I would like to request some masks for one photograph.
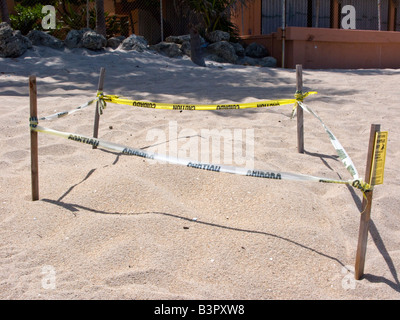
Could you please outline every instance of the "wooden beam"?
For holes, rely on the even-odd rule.
[[[304,122],[303,109],[299,106],[297,106],[297,138],[298,152],[300,153],[304,153]],[[298,93],[302,94],[303,88],[302,67],[303,66],[298,64],[297,66],[296,64],[296,93]]]
[[[341,15],[340,10],[340,5],[338,0],[331,0],[331,7],[330,26],[331,28],[338,29],[340,28],[340,19]]]
[[[388,17],[388,26],[387,31],[395,31],[396,17],[396,5],[394,2],[394,0],[389,0]]]
[[[372,204],[373,190],[366,192],[366,196],[363,200],[362,205],[362,211],[360,219],[359,235],[357,249],[355,267],[355,279],[360,280],[364,274],[365,259],[366,255],[367,243]],[[369,143],[367,159],[365,179],[366,182],[370,181],[372,173],[372,166],[374,153],[375,133],[380,131],[380,124],[372,124],[371,127]]]
[[[96,105],[95,111],[94,126],[93,138],[98,138],[99,122],[100,118],[99,109],[99,103],[97,100]],[[103,66],[100,70],[100,75],[98,85],[98,92],[102,92],[103,90],[105,73],[105,69]],[[93,145],[92,148],[93,149],[97,149],[97,147]]]
[[[32,197],[32,201],[35,201],[39,199],[39,189],[38,166],[38,132],[31,129],[30,134],[31,160],[31,179]],[[29,86],[30,108],[30,121],[37,121],[37,93],[36,76],[32,74],[29,78]]]

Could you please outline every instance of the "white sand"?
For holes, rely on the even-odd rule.
[[[384,184],[375,188],[364,278],[356,282],[351,271],[354,267],[362,193],[344,185],[269,180],[197,170],[93,149],[89,146],[39,133],[40,201],[31,202],[28,77],[31,73],[37,76],[39,117],[71,109],[95,97],[100,67],[106,67],[105,93],[159,102],[212,104],[256,101],[271,98],[292,98],[295,90],[295,71],[288,70],[214,64],[207,68],[196,67],[187,59],[171,59],[150,53],[109,51],[97,53],[81,50],[57,51],[36,46],[18,59],[0,59],[1,132],[0,141],[0,299],[400,299],[399,271],[400,261],[399,213],[400,173],[398,167],[400,151],[399,126],[400,70],[304,70],[304,89],[318,91],[318,95],[307,98],[306,102],[327,124],[348,152],[360,173],[364,177],[370,125],[378,122],[389,134]],[[296,121],[289,119],[291,106],[233,111],[201,112],[156,110],[109,104],[100,122],[100,138],[140,149],[157,143],[148,139],[149,132],[165,132],[165,151],[185,146],[187,132],[196,134],[201,139],[201,130],[214,128],[219,130],[254,129],[254,167],[261,169],[269,169],[334,178],[352,178],[339,160],[319,122],[309,114],[305,115],[305,154],[297,154]],[[94,111],[90,108],[58,120],[40,124],[58,130],[91,135]],[[177,121],[179,140],[169,136],[170,121]],[[145,150],[157,151],[157,145]],[[199,150],[204,157],[209,150]]]

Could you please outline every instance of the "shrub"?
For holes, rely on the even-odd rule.
[[[41,12],[43,5],[41,4],[37,4],[31,7],[23,6],[20,3],[15,6],[16,15],[10,15],[11,27],[15,30],[20,30],[23,35],[28,34],[30,30],[42,30],[41,24],[42,18],[46,15]]]

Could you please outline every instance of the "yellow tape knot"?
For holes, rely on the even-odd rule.
[[[303,93],[302,91],[297,90],[294,95],[295,99],[296,99],[296,103],[294,105],[292,110],[291,119],[296,115],[298,104],[298,102],[303,102],[306,97],[313,94],[317,94],[317,92],[313,91]]]
[[[361,180],[355,180],[352,182],[352,186],[362,191],[364,198],[367,199],[366,196],[366,192],[372,191],[373,190],[373,186],[372,186],[366,182],[360,179]]]
[[[295,99],[298,101],[299,101],[303,102],[304,98],[308,96],[308,93],[304,93],[303,95],[302,91],[296,91],[294,95]]]
[[[98,91],[97,94],[97,98],[98,102],[97,107],[99,115],[102,115],[103,113],[103,111],[106,107],[105,96],[102,91]]]
[[[302,91],[296,91],[294,95],[295,99],[296,99],[296,103],[294,105],[292,110],[291,119],[293,119],[296,114],[298,105],[298,102],[303,102],[303,101],[306,96],[306,94],[303,94]]]

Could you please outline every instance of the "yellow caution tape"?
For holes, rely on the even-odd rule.
[[[309,95],[318,93],[313,91],[305,93],[296,92],[295,99],[268,100],[249,103],[228,104],[214,105],[198,105],[159,103],[131,100],[114,95],[104,95],[103,92],[99,91],[96,99],[90,101],[70,111],[61,112],[45,117],[39,118],[30,118],[30,128],[35,131],[54,135],[97,147],[119,152],[123,154],[137,156],[166,162],[209,171],[230,173],[262,178],[281,180],[313,181],[315,182],[345,184],[350,185],[362,191],[365,198],[365,192],[372,190],[372,186],[359,178],[357,171],[349,156],[336,138],[319,117],[307,106],[302,101]],[[306,111],[312,114],[321,122],[341,160],[354,178],[351,180],[341,180],[317,177],[308,175],[280,172],[272,170],[256,170],[229,166],[195,162],[195,161],[151,153],[138,149],[131,148],[99,139],[95,138],[90,138],[82,135],[64,132],[42,127],[38,125],[38,120],[52,120],[75,112],[90,105],[97,100],[97,109],[101,115],[106,106],[106,102],[148,108],[174,110],[216,110],[239,109],[267,107],[292,104],[295,103],[295,107],[300,106]]]
[[[297,98],[293,99],[267,100],[255,102],[245,103],[220,104],[216,105],[194,104],[185,104],[163,103],[133,100],[122,98],[116,95],[106,95],[101,92],[97,95],[100,100],[117,104],[134,106],[137,107],[157,109],[176,110],[182,111],[183,110],[191,110],[189,111],[198,110],[204,111],[219,110],[223,110],[242,109],[253,108],[270,107],[284,105],[293,104],[303,99],[309,95],[318,93],[313,91],[303,94]]]

